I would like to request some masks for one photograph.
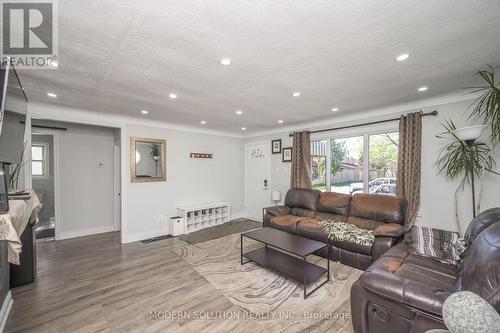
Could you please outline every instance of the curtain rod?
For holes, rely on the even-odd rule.
[[[65,131],[68,129],[63,127],[52,126],[36,125],[32,124],[31,127],[34,128],[50,129],[55,130],[60,130]],[[25,124],[25,121],[20,121],[21,124]]]
[[[318,133],[331,131],[345,129],[359,127],[383,123],[400,120],[399,116],[398,118],[394,118],[377,121],[351,125],[339,127],[309,131],[309,133]],[[438,111],[434,111],[426,113],[422,113],[422,117],[427,116],[436,116],[438,115]],[[293,132],[289,133],[289,137],[293,137]]]

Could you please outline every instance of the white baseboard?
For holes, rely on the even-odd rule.
[[[245,218],[245,214],[243,213],[235,213],[237,214],[232,214],[231,216],[231,220],[242,218]]]
[[[144,232],[135,234],[127,235],[123,235],[122,238],[122,244],[134,242],[152,238],[157,237],[164,236],[169,234],[169,230],[163,229],[161,230],[148,231]]]
[[[5,298],[2,306],[0,312],[0,332],[3,332],[10,312],[13,302],[11,291],[9,290]]]
[[[100,227],[96,228],[80,230],[66,232],[62,232],[58,235],[57,240],[60,240],[73,238],[80,237],[97,234],[115,231],[119,230],[114,225],[110,225],[108,226]]]

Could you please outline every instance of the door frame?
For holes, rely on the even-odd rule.
[[[264,153],[269,156],[267,164],[267,170],[269,174],[268,185],[270,193],[271,198],[272,186],[272,164],[271,143],[268,141],[257,141],[255,142],[251,142],[245,143],[244,148],[244,206],[244,212],[245,218],[249,218],[247,212],[247,172],[248,174],[247,165],[248,157],[246,153],[248,146],[253,145],[260,144],[265,145],[265,149]],[[261,222],[264,222],[262,221],[258,220]]]
[[[33,140],[32,142],[33,135],[48,135],[52,136],[53,144],[53,161],[49,161],[53,164],[54,172],[54,213],[55,223],[54,240],[60,240],[61,226],[60,199],[60,174],[59,172],[60,168],[59,161],[60,163],[59,154],[59,134],[57,130],[43,129],[37,129],[32,131],[31,136],[31,140],[30,151],[31,153],[31,147],[33,144]],[[31,175],[31,166],[29,169]]]

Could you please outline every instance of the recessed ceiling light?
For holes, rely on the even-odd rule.
[[[278,120],[278,123],[281,124],[285,121],[282,120]]]
[[[419,88],[418,89],[419,92],[424,92],[428,90],[428,87],[427,86],[423,86]]]
[[[293,92],[292,95],[294,97],[298,97],[302,94],[300,92],[296,91],[297,92]]]
[[[55,98],[58,96],[54,93],[49,92],[48,94],[47,92],[47,96],[54,98]]]
[[[222,58],[221,58],[219,62],[221,62],[219,63],[225,66],[231,65],[232,64],[232,60],[230,58],[226,57]]]
[[[241,110],[237,110],[236,113],[238,115],[240,115],[244,112]]]
[[[340,110],[339,109],[338,107],[335,107],[331,109],[332,112],[336,112]]]
[[[170,99],[176,99],[177,98],[177,94],[173,93],[170,93],[169,96]]]
[[[404,53],[402,54],[401,54],[396,57],[396,61],[401,62],[407,60],[409,58],[409,54],[408,53]]]
[[[141,113],[143,114],[147,114],[150,113],[146,110],[141,110]]]
[[[246,129],[246,127],[242,127],[241,130],[245,131]]]
[[[207,124],[206,123],[206,121],[203,121],[203,120],[199,122],[203,125]]]

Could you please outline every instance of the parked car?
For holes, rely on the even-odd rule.
[[[396,194],[396,184],[384,184],[378,186],[372,190],[373,189],[370,189],[370,193],[377,194],[382,194],[386,195],[395,196]]]
[[[376,178],[378,179],[371,180],[369,183],[369,189],[370,193],[372,193],[372,189],[374,189],[379,186],[385,184],[391,184],[395,185],[396,183],[396,178]],[[352,183],[350,186],[350,193],[351,195],[356,193],[363,192],[363,183],[361,182],[359,183]]]

